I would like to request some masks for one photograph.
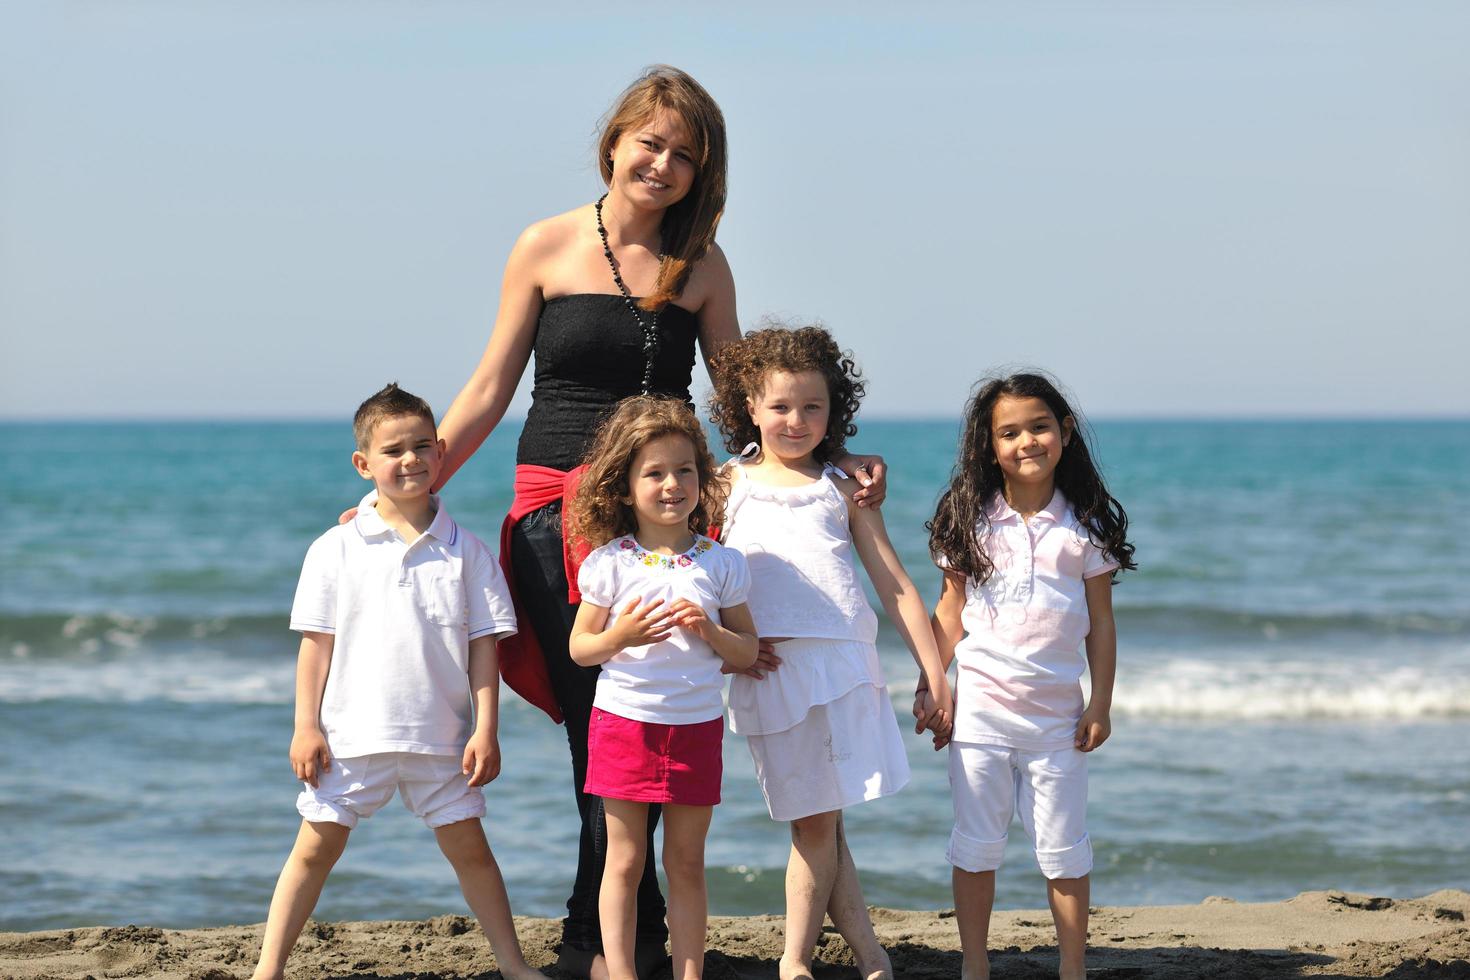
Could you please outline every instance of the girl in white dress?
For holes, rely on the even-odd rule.
[[[744,554],[752,575],[748,603],[764,646],[774,645],[780,667],[759,679],[759,673],[736,674],[729,695],[732,731],[746,736],[772,819],[790,822],[792,845],[786,879],[787,921],[781,980],[810,980],[814,947],[826,913],[849,944],[864,978],[891,977],[890,960],[877,942],[843,831],[842,808],[899,791],[910,772],[875,648],[877,621],[858,580],[853,553],[860,557],[891,620],[913,654],[933,696],[928,726],[947,733],[952,705],[925,606],[895,553],[878,510],[851,505],[858,485],[830,463],[842,455],[863,390],[853,361],[822,327],[762,329],[722,349],[717,359],[712,415],[731,451],[747,447],[732,472],[723,542]]]

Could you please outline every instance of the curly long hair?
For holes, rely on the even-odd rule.
[[[691,140],[697,172],[689,193],[666,210],[661,226],[663,256],[653,291],[639,302],[641,307],[654,311],[680,296],[695,266],[713,244],[726,201],[727,149],[725,122],[718,104],[702,86],[687,73],[666,64],[648,67],[622,94],[603,120],[597,148],[599,168],[604,184],[610,184],[612,176],[611,152],[624,132],[645,124],[659,112],[670,112],[681,121]]]
[[[794,328],[771,322],[720,349],[713,359],[714,386],[709,405],[712,421],[721,431],[726,449],[739,454],[750,442],[760,443],[760,434],[751,417],[749,405],[763,393],[768,375],[775,370],[791,373],[815,371],[826,379],[830,404],[826,434],[814,451],[814,458],[823,463],[839,459],[846,453],[846,440],[858,432],[854,419],[866,389],[850,351],[842,350],[828,331],[818,324]]]
[[[723,523],[729,482],[718,471],[707,444],[703,427],[683,400],[639,394],[620,401],[599,430],[583,462],[587,465],[569,509],[567,533],[594,548],[637,530],[637,519],[633,507],[624,501],[630,496],[629,472],[637,453],[652,441],[676,434],[687,438],[693,446],[699,483],[699,500],[687,523],[691,533],[706,534],[709,528]]]
[[[1055,471],[1055,482],[1094,544],[1119,564],[1119,571],[1135,569],[1134,548],[1127,540],[1127,515],[1117,500],[1110,495],[1090,453],[1085,436],[1086,422],[1072,409],[1052,379],[1038,373],[1020,373],[982,380],[967,404],[958,457],[948,485],[939,500],[933,519],[927,523],[931,556],[976,583],[987,582],[995,567],[984,546],[989,526],[988,506],[997,493],[1004,493],[1005,481],[992,444],[992,412],[1000,396],[1041,398],[1061,425],[1070,417],[1074,428]]]

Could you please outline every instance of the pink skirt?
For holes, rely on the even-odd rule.
[[[673,725],[636,721],[594,707],[591,714],[588,738],[588,772],[584,790],[588,794],[625,801],[711,807],[721,801],[723,717],[688,725]]]

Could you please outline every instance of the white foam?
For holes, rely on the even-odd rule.
[[[1470,651],[1452,656],[1424,657],[1410,665],[1358,657],[1336,661],[1233,657],[1226,659],[1210,659],[1121,659],[1114,695],[1113,713],[1124,716],[1256,722],[1344,719],[1403,721],[1470,718]],[[910,670],[894,671],[890,665],[890,691],[901,719],[908,716],[915,676]],[[1090,682],[1084,675],[1083,690],[1088,691]]]
[[[27,703],[62,699],[116,703],[131,703],[154,700],[182,703],[222,703],[245,704],[290,703],[294,697],[294,660],[244,660],[217,654],[203,654],[192,657],[170,656],[130,656],[108,660],[70,659],[63,661],[0,662],[0,702]]]
[[[1113,709],[1120,714],[1139,716],[1261,721],[1316,719],[1410,720],[1470,717],[1470,670],[1445,663],[1401,665],[1355,659],[1347,662],[1243,660],[1228,662],[1179,659],[1120,668]]]

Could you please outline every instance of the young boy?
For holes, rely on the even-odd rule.
[[[292,610],[291,628],[302,633],[296,680],[295,730],[289,751],[293,770],[305,784],[296,805],[304,820],[273,894],[255,978],[281,978],[289,954],[357,820],[369,816],[400,792],[406,806],[430,826],[458,877],[465,898],[489,940],[501,973],[508,978],[544,977],[525,962],[516,936],[504,883],[481,826],[485,805],[481,787],[499,775],[497,637],[515,633],[516,623],[504,581],[487,546],[457,526],[429,492],[440,472],[443,449],[431,410],[423,400],[390,384],[359,406],[354,421],[354,467],[376,487],[352,520],[317,538],[307,554]]]

